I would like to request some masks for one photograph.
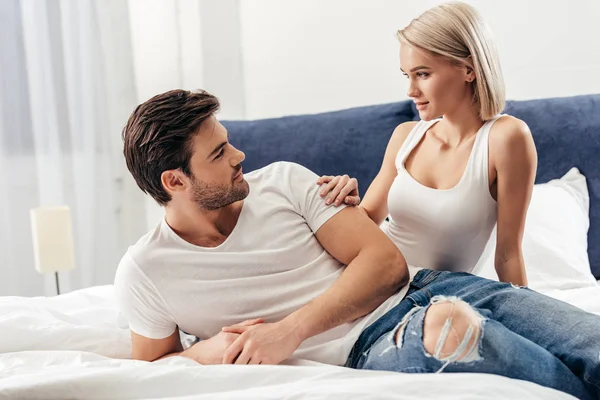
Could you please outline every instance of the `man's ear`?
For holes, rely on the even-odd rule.
[[[161,177],[161,182],[164,188],[171,196],[176,192],[185,191],[189,184],[189,178],[180,170],[167,170],[162,172]]]

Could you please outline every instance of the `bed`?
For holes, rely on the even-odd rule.
[[[569,399],[569,395],[528,382],[485,374],[405,374],[371,371],[358,371],[300,360],[276,366],[202,366],[179,356],[151,363],[132,360],[127,324],[115,306],[111,285],[89,288],[50,298],[0,297],[0,399],[138,399],[145,398],[178,399],[322,399],[326,398],[361,399],[494,399],[498,398]],[[600,315],[600,174],[600,167],[595,159],[600,150],[600,95],[509,103],[507,112],[526,120],[534,134],[540,160],[537,180],[528,214],[523,243],[523,249],[531,288]],[[408,101],[323,114],[256,121],[225,121],[233,142],[247,153],[246,171],[279,160],[297,161],[320,173],[347,173],[359,178],[362,193],[377,171],[389,134],[398,123],[415,118],[414,108]],[[497,279],[493,267],[494,233],[474,272],[489,279]],[[319,142],[336,134],[340,139],[326,149]],[[567,123],[570,118],[579,120],[578,125]],[[183,343],[189,343],[191,338],[182,334]]]

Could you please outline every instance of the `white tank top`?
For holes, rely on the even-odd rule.
[[[412,151],[421,140],[426,131],[440,119],[429,121],[420,121],[411,131],[405,140],[396,157],[397,176],[392,184],[388,197],[389,223],[383,229],[399,248],[409,265],[422,268],[469,272],[473,270],[483,252],[497,219],[497,204],[489,192],[488,155],[488,139],[491,126],[501,115],[485,122],[476,135],[472,150],[463,175],[457,185],[452,188],[443,190],[434,189],[421,184],[411,176],[405,168],[405,162]]]

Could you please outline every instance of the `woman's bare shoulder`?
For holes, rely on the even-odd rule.
[[[522,120],[510,115],[503,115],[494,123],[490,131],[489,140],[490,148],[500,150],[516,146],[524,145],[532,139],[532,134],[527,124]]]
[[[390,139],[389,147],[393,147],[399,149],[402,145],[410,133],[419,122],[420,121],[408,121],[398,125],[395,129]]]
[[[531,132],[527,124],[522,120],[513,116],[507,115],[502,115],[493,125],[490,131],[490,138],[492,135],[499,140],[510,140],[516,136],[531,136]]]
[[[495,122],[490,131],[489,138],[489,142],[490,156],[498,160],[503,159],[511,159],[520,155],[526,156],[530,156],[532,152],[535,153],[535,146],[532,134],[527,124],[523,121],[515,117],[508,115],[503,115]]]

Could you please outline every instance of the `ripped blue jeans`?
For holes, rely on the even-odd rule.
[[[404,299],[396,306],[366,329],[355,343],[346,365],[353,368],[415,373],[462,372],[489,373],[533,382],[565,392],[581,399],[600,399],[600,317],[531,290],[462,273],[422,270],[416,274]],[[439,325],[432,339],[424,340],[430,310],[443,304],[445,323]],[[458,333],[455,328],[457,311],[463,309],[469,314]],[[449,352],[445,342],[454,343]]]

